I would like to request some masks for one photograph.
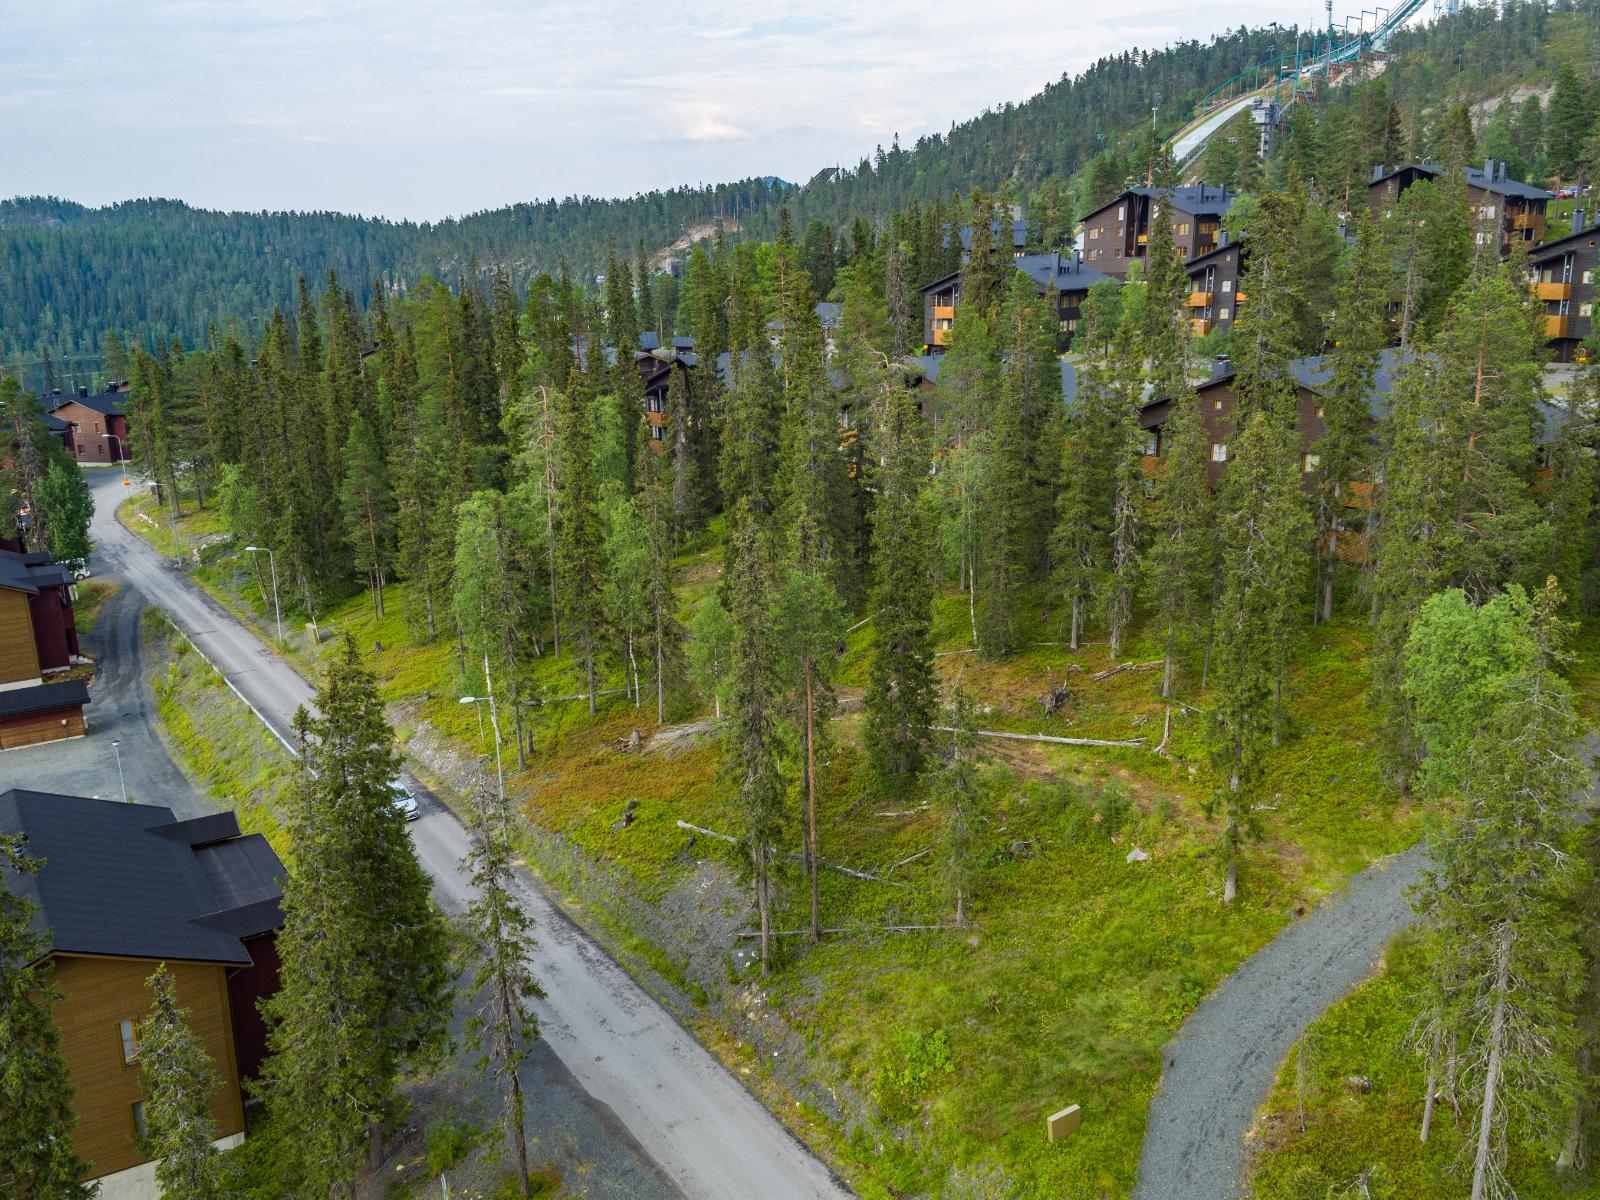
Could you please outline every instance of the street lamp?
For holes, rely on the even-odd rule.
[[[484,655],[484,671],[487,688],[486,697],[463,696],[458,703],[467,704],[487,703],[489,707],[491,727],[494,734],[498,797],[503,812],[505,799],[503,767],[500,743],[501,739],[487,655]]]
[[[124,774],[120,758],[119,740],[113,739],[111,743],[115,754],[119,778],[119,784],[122,796],[123,802],[128,804],[129,800],[127,793]]]
[[[122,472],[123,487],[129,486],[126,465],[126,460],[123,454],[121,436],[107,432],[104,437],[117,443],[117,456]]]
[[[255,546],[246,546],[245,551],[250,553],[259,552],[266,552],[269,558],[277,634],[278,641],[282,644],[283,636],[277,577],[275,569],[275,556],[270,548]]]

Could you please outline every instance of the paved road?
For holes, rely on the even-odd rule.
[[[1163,1078],[1151,1107],[1134,1194],[1135,1200],[1233,1200],[1241,1194],[1245,1161],[1244,1140],[1283,1060],[1309,1023],[1371,974],[1387,941],[1416,918],[1405,891],[1418,877],[1424,859],[1420,846],[1356,875],[1339,894],[1287,928],[1234,972],[1190,1016],[1176,1038],[1162,1050]],[[1591,805],[1600,800],[1600,778],[1592,777],[1587,797]],[[1590,757],[1600,755],[1600,737],[1590,735],[1585,744]]]
[[[196,816],[210,808],[172,761],[157,732],[153,695],[146,681],[140,623],[145,600],[136,592],[125,587],[103,604],[84,647],[98,665],[90,688],[91,702],[85,712],[88,728],[87,737],[21,748],[0,754],[0,790],[11,786],[121,800],[125,783],[128,800],[165,805],[182,817]],[[121,757],[122,775],[118,774],[117,755]]]
[[[803,1200],[852,1194],[657,1003],[549,901],[529,879],[523,891],[541,932],[534,967],[550,999],[540,1005],[541,1032],[560,1064],[594,1104],[613,1116],[670,1183],[692,1200]],[[313,689],[283,660],[114,520],[114,508],[124,493],[116,477],[90,479],[97,500],[92,534],[103,569],[165,609],[278,736],[288,737],[295,708],[312,700]],[[446,910],[463,906],[470,892],[457,864],[467,849],[466,831],[449,811],[419,789],[425,811],[411,827],[418,853]]]

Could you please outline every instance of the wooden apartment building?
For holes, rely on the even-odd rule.
[[[1190,289],[1187,302],[1191,335],[1201,337],[1214,332],[1222,333],[1230,330],[1238,315],[1238,306],[1247,298],[1239,288],[1248,254],[1247,243],[1243,238],[1229,242],[1226,231],[1222,231],[1216,248],[1188,261],[1186,267]]]
[[[1584,214],[1580,209],[1573,218],[1574,231],[1566,236],[1544,243],[1530,252],[1529,263],[1536,295],[1543,309],[1544,332],[1554,350],[1557,361],[1568,363],[1586,360],[1587,353],[1584,343],[1593,334],[1597,279],[1600,275],[1600,224],[1584,225]]]
[[[80,387],[74,395],[51,397],[48,403],[48,416],[67,424],[66,446],[81,463],[108,463],[130,459],[126,410],[127,389],[91,394],[87,387]]]
[[[75,661],[81,661],[73,606],[72,579],[65,569],[40,552],[0,549],[0,751],[85,734],[83,708],[90,700],[84,680],[46,681],[69,670]]]
[[[1198,184],[1166,189],[1130,187],[1083,219],[1083,258],[1089,266],[1108,275],[1123,279],[1133,263],[1142,261],[1147,253],[1153,211],[1164,205],[1179,257],[1189,263],[1216,249],[1221,241],[1221,220],[1237,197],[1226,188]]]
[[[1556,199],[1553,192],[1507,177],[1505,163],[1490,159],[1481,167],[1470,167],[1465,171],[1469,212],[1480,242],[1493,242],[1502,259],[1515,243],[1531,248],[1545,237],[1549,201]],[[1402,193],[1418,181],[1435,179],[1444,174],[1445,167],[1429,163],[1407,163],[1387,171],[1382,165],[1375,166],[1369,186],[1369,202],[1373,218],[1379,221],[1392,212]]]
[[[1056,252],[1023,255],[1015,259],[1015,268],[1029,277],[1040,296],[1055,295],[1060,332],[1059,348],[1065,350],[1070,344],[1080,318],[1082,305],[1091,287],[1112,277],[1085,264],[1078,252]],[[957,270],[920,288],[923,307],[924,354],[941,354],[949,347],[956,312],[961,300],[962,272]]]
[[[51,984],[60,995],[52,1009],[74,1094],[75,1149],[89,1166],[88,1180],[98,1182],[100,1200],[157,1200],[153,1165],[139,1146],[145,1095],[139,1060],[140,1029],[153,1001],[145,980],[163,962],[174,977],[179,998],[221,1081],[211,1105],[219,1146],[243,1141],[245,1125],[241,1079],[257,1074],[265,1054],[265,1027],[256,1002],[276,991],[280,972],[274,937],[282,922],[283,865],[261,835],[242,836],[234,814],[227,811],[179,821],[167,807],[17,790],[0,793],[0,833],[24,836],[28,853],[44,862],[36,876],[5,876],[4,885],[32,902]]]

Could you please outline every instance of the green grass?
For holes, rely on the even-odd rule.
[[[92,633],[100,610],[106,602],[120,590],[120,584],[110,580],[92,578],[76,584],[76,599],[73,606],[75,624],[80,637],[87,637]]]
[[[1304,1131],[1300,1123],[1297,1087],[1300,1046],[1288,1056],[1259,1122],[1253,1193],[1255,1200],[1323,1200],[1334,1187],[1348,1187],[1364,1169],[1375,1168],[1374,1200],[1464,1196],[1470,1179],[1460,1171],[1470,1160],[1472,1110],[1464,1103],[1458,1119],[1449,1103],[1437,1103],[1429,1143],[1418,1142],[1426,1082],[1422,1060],[1404,1047],[1424,981],[1424,962],[1415,934],[1406,933],[1390,944],[1384,971],[1330,1009],[1310,1027],[1302,1043],[1308,1064]],[[1549,1164],[1549,1155],[1532,1148],[1524,1137],[1511,1145],[1508,1176],[1521,1200],[1555,1200],[1600,1196],[1596,1183],[1559,1175]],[[1346,1083],[1357,1076],[1369,1079],[1372,1087],[1364,1092]]]
[[[1294,735],[1269,757],[1265,838],[1245,853],[1238,902],[1222,908],[1215,831],[1200,811],[1215,784],[1205,756],[1203,717],[1176,707],[1167,755],[1154,754],[1166,713],[1156,670],[1127,671],[1098,682],[1089,676],[1111,665],[1102,641],[1068,652],[1055,619],[1039,616],[1026,631],[1032,645],[1001,664],[971,655],[966,598],[950,591],[937,597],[935,629],[941,677],[975,692],[984,728],[1146,741],[1139,748],[1089,749],[994,741],[989,847],[966,929],[891,934],[876,927],[949,921],[936,851],[893,869],[904,889],[824,871],[821,887],[825,923],[858,931],[809,948],[801,938],[780,938],[781,968],[764,988],[841,1095],[881,1098],[835,1123],[793,1100],[767,1058],[717,1026],[714,1005],[699,1032],[867,1196],[940,1192],[957,1171],[977,1177],[996,1167],[1031,1195],[1122,1196],[1130,1189],[1163,1045],[1206,992],[1294,917],[1374,859],[1403,849],[1418,838],[1421,815],[1386,787],[1361,747],[1371,725],[1364,703],[1367,626],[1358,618],[1305,631],[1291,682]],[[719,780],[720,743],[712,734],[672,755],[618,751],[630,730],[654,731],[654,711],[610,696],[592,722],[583,703],[551,704],[534,712],[534,755],[520,772],[507,742],[508,789],[542,830],[563,836],[607,870],[628,897],[656,903],[691,882],[696,858],[714,857],[736,872],[734,848],[701,837],[695,847],[676,821],[737,833],[738,815]],[[323,633],[353,635],[406,728],[424,721],[472,755],[491,751],[479,732],[479,707],[458,704],[460,694],[482,692],[481,673],[446,640],[422,643],[403,615],[413,600],[406,585],[390,586],[381,620],[361,594],[320,615]],[[856,739],[861,717],[852,711],[832,726],[836,744],[822,775],[820,833],[827,858],[876,874],[939,843],[937,811],[887,818],[876,813],[914,808],[923,797],[887,801],[874,793]],[[726,979],[705,978],[629,926],[628,903],[593,905],[575,915],[604,929],[624,958],[693,994],[727,994]],[[271,608],[244,559],[216,546],[193,576],[262,632],[271,632]],[[684,611],[714,587],[722,566],[710,540],[682,557]],[[531,688],[546,696],[578,692],[583,684],[572,661],[545,656],[529,666]],[[849,635],[838,687],[848,700],[866,685],[871,623]],[[1042,1118],[1071,1102],[1084,1107],[1084,1129],[1068,1143],[1045,1145]],[[806,888],[794,867],[785,876],[777,926],[794,930],[806,924]],[[1076,699],[1067,716],[1045,718],[1038,703],[1048,677],[1068,680]],[[322,651],[295,620],[285,649],[313,669]],[[1120,658],[1147,663],[1161,652],[1151,636],[1139,634]],[[948,1057],[950,1071],[914,1069],[932,1044]],[[1209,696],[1184,676],[1178,695],[1203,711]],[[613,828],[630,798],[639,801],[631,827]],[[1107,830],[1118,809],[1108,791],[1126,799],[1122,828]],[[1125,861],[1134,845],[1151,853],[1146,864]]]
[[[288,754],[219,676],[173,628],[163,612],[152,608],[143,614],[143,635],[160,726],[180,767],[220,806],[236,810],[243,831],[264,834],[285,863],[292,862],[291,848],[279,815],[292,768]]]

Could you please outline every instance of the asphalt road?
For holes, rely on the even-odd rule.
[[[803,1200],[852,1194],[669,1014],[544,896],[530,876],[524,878],[524,896],[540,930],[533,964],[548,997],[539,1010],[543,1038],[566,1073],[597,1110],[608,1115],[672,1187],[694,1200]],[[313,699],[312,687],[288,664],[115,520],[114,509],[125,493],[118,476],[89,477],[97,502],[91,534],[96,546],[96,567],[164,609],[279,737],[289,739],[293,712]],[[471,893],[457,865],[467,849],[467,834],[457,818],[422,788],[416,789],[424,814],[410,825],[420,860],[433,877],[436,894],[447,911],[461,908]]]
[[[1152,1103],[1133,1200],[1233,1200],[1241,1194],[1246,1157],[1244,1140],[1284,1058],[1309,1024],[1371,974],[1388,940],[1416,919],[1407,892],[1424,864],[1421,845],[1356,875],[1339,894],[1288,927],[1229,976],[1189,1017],[1175,1039],[1162,1050],[1163,1078]],[[1600,781],[1593,777],[1586,797],[1591,807],[1600,799]],[[1600,736],[1585,740],[1590,758],[1600,754]]]
[[[92,634],[84,639],[86,652],[97,661],[96,672],[90,688],[91,702],[85,711],[88,733],[86,737],[20,748],[0,753],[0,791],[13,787],[110,799],[128,797],[131,801],[165,805],[181,817],[198,816],[210,808],[171,759],[158,734],[152,691],[146,682],[140,624],[144,601],[138,593],[124,587],[100,607]]]

